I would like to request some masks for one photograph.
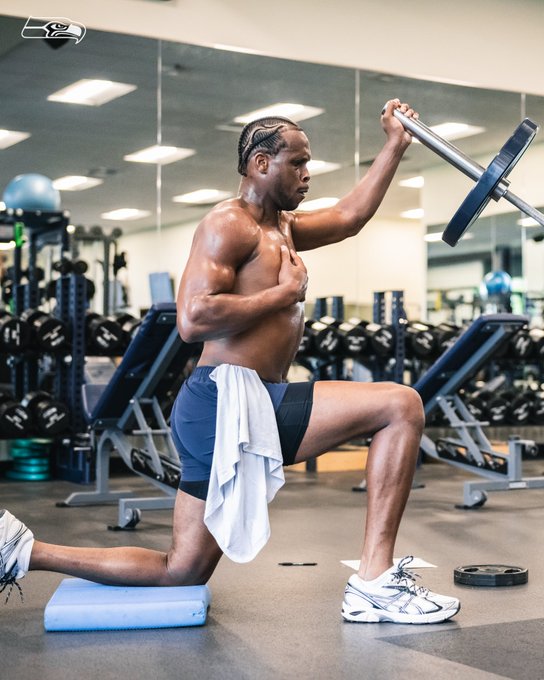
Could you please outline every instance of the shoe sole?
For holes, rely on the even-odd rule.
[[[451,618],[460,611],[460,605],[454,610],[443,610],[422,615],[415,616],[410,614],[392,614],[384,611],[380,612],[375,610],[369,611],[360,611],[354,614],[342,609],[342,616],[345,621],[356,623],[376,623],[385,622],[405,624],[426,624],[442,622]]]

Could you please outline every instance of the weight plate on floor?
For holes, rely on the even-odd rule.
[[[450,246],[455,246],[464,233],[476,220],[492,198],[500,182],[509,174],[526,150],[538,131],[538,126],[529,119],[525,119],[517,128],[481,176],[476,185],[469,193],[448,224],[442,236],[442,240]]]
[[[50,479],[50,472],[28,473],[23,473],[12,470],[6,471],[6,477],[9,479],[19,481],[46,481]]]
[[[454,582],[460,584],[474,586],[486,586],[491,587],[520,585],[528,582],[528,570],[522,567],[517,566],[489,564],[471,565],[457,567],[454,571]]]

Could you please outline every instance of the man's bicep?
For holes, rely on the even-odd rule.
[[[308,250],[331,244],[342,240],[347,236],[344,232],[344,217],[341,211],[334,207],[307,212],[298,212],[293,214],[292,228],[292,236],[294,245],[297,250]]]

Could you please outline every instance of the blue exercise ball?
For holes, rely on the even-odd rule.
[[[512,292],[512,278],[507,272],[499,270],[497,271],[490,272],[484,276],[483,282],[489,296],[506,295]]]
[[[58,212],[61,208],[61,203],[60,192],[54,188],[52,180],[47,177],[40,174],[32,173],[28,174],[22,174],[15,177],[9,182],[4,191],[3,200],[7,208],[29,211]]]

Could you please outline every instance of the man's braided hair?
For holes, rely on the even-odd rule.
[[[287,118],[279,117],[265,117],[253,121],[245,125],[241,133],[238,144],[238,172],[242,175],[246,175],[248,161],[254,152],[261,151],[273,156],[277,154],[281,149],[288,146],[283,137],[283,132],[287,129],[303,130],[297,124]]]

